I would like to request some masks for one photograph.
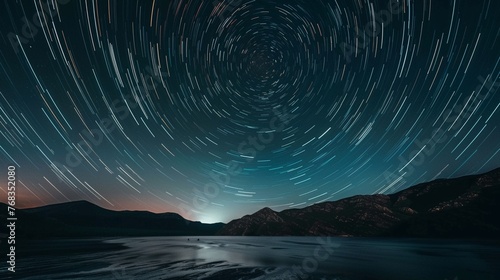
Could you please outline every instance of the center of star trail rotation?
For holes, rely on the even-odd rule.
[[[210,222],[228,221],[267,206],[277,210],[300,207],[359,194],[391,193],[421,182],[483,172],[500,166],[499,121],[499,23],[495,13],[500,7],[496,1],[396,1],[258,1],[79,1],[4,2],[2,6],[0,109],[2,166],[17,165],[19,181],[18,203],[21,208],[84,199],[111,209],[144,209],[156,212],[176,211],[188,219]]]

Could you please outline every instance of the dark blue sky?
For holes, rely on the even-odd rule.
[[[227,221],[267,206],[277,210],[299,207],[359,194],[391,193],[421,182],[484,172],[500,166],[499,51],[500,22],[495,12],[500,10],[498,1],[451,0],[447,1],[343,1],[243,1],[91,1],[59,0],[46,2],[4,1],[1,8],[0,105],[0,150],[2,166],[15,165],[18,171],[18,206],[25,207],[84,199],[110,209],[144,209],[156,212],[176,211],[187,218],[206,222]]]

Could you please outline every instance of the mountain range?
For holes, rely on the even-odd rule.
[[[75,201],[27,209],[16,209],[17,225],[16,233],[18,237],[33,238],[72,238],[118,236],[171,236],[194,235],[214,235],[224,225],[223,223],[207,224],[187,220],[175,213],[162,213],[158,214],[146,211],[114,211],[105,209],[86,201]],[[5,221],[7,217],[2,217],[7,211],[0,211],[0,217]],[[7,205],[3,204],[6,210]]]
[[[278,212],[266,207],[254,213],[232,221],[227,224],[219,223],[211,224],[189,221],[175,213],[163,213],[157,214],[145,211],[114,211],[105,209],[86,201],[76,201],[33,208],[16,210],[16,233],[19,238],[73,238],[119,236],[180,236],[193,235],[270,236],[315,236],[400,237],[465,238],[498,238],[500,234],[500,209],[497,203],[500,199],[500,167],[487,173],[451,179],[440,179],[414,186],[393,194],[385,195],[359,195],[331,202],[323,202],[300,209],[289,209]],[[6,221],[6,211],[0,211],[0,219]],[[7,205],[0,203],[6,209]]]
[[[500,204],[500,167],[485,174],[468,176],[452,179],[440,179],[430,182],[420,184],[390,195],[360,195],[347,198],[336,201],[319,203],[302,209],[292,209],[276,212],[269,208],[264,208],[255,213],[232,221],[225,225],[217,234],[222,235],[303,236],[321,235],[326,236],[392,237],[425,237],[448,238],[498,238],[500,234]]]

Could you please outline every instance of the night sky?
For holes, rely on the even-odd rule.
[[[267,206],[278,211],[361,194],[388,194],[422,182],[484,172],[500,166],[499,94],[500,2],[495,0],[355,0],[251,0],[174,0],[168,1],[43,0],[39,1],[3,1],[0,10],[0,162],[4,170],[2,178],[2,201],[6,201],[7,165],[17,167],[17,206],[30,207],[76,200],[87,200],[111,210],[139,209],[157,212],[177,212],[189,219],[207,222],[228,221]]]

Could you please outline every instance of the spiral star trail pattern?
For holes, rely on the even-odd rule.
[[[145,209],[156,212],[175,211],[190,219],[208,222],[227,221],[267,206],[280,210],[361,194],[392,193],[420,182],[487,171],[500,166],[499,97],[499,2],[463,0],[383,1],[364,0],[304,1],[245,0],[99,1],[54,0],[50,1],[4,1],[1,10],[0,150],[2,166],[15,165],[18,171],[18,205],[26,207],[84,199],[111,209]]]

